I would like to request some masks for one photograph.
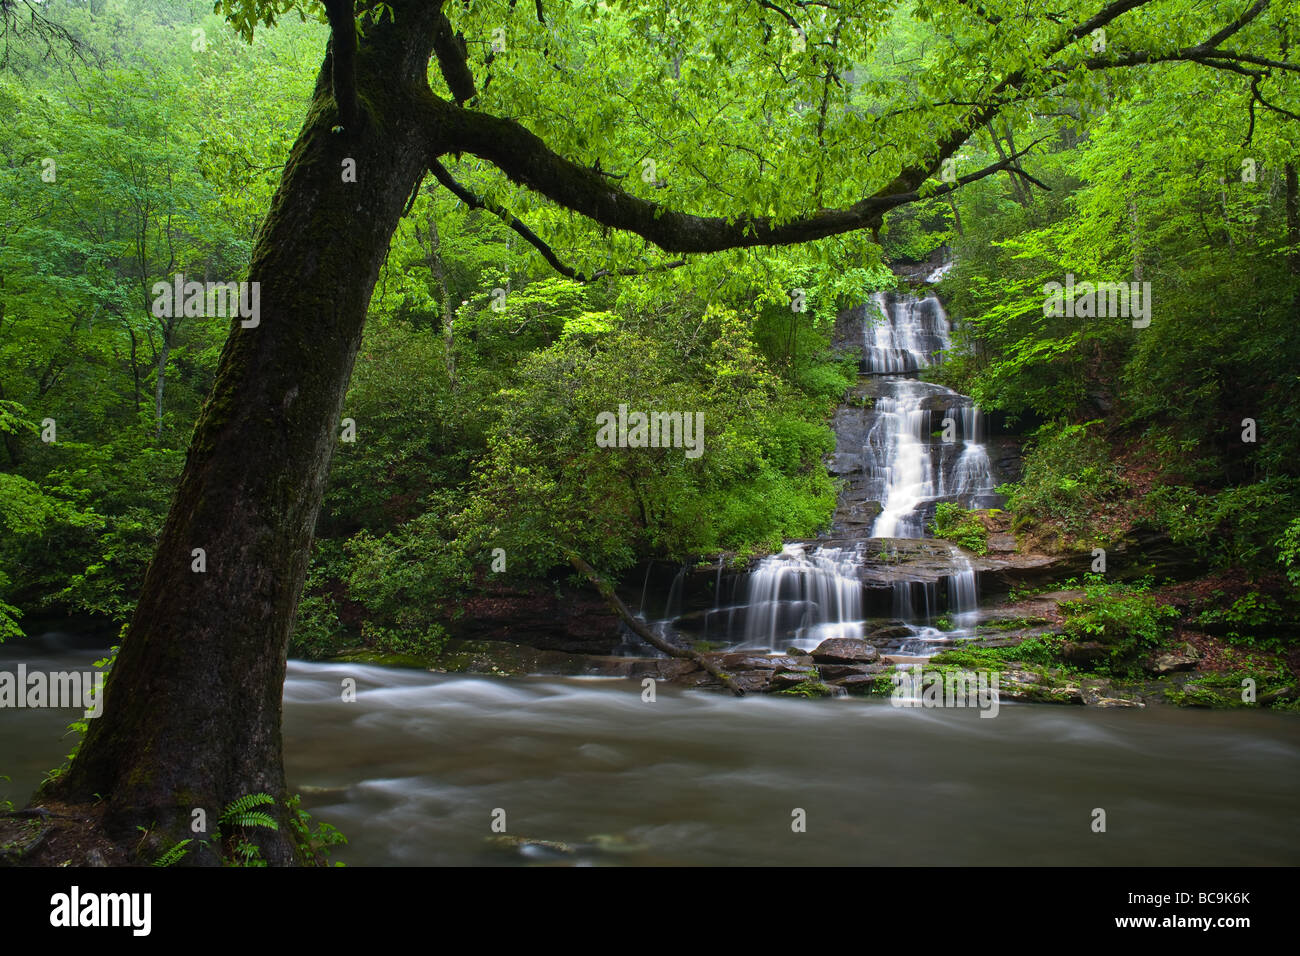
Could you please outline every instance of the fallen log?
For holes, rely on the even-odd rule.
[[[696,651],[678,647],[667,642],[634,616],[614,591],[614,587],[580,556],[571,553],[569,557],[570,563],[589,580],[605,599],[611,608],[632,631],[652,646],[671,657],[691,660],[720,681],[737,696],[745,696],[745,691],[715,663]]]

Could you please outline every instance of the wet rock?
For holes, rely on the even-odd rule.
[[[485,842],[491,849],[508,853],[517,854],[526,858],[540,861],[560,859],[570,856],[574,853],[573,848],[562,842],[527,838],[508,834],[501,834],[485,838]]]
[[[888,666],[881,664],[821,664],[818,669],[822,678],[828,681],[840,682],[844,679],[856,676],[873,675],[890,670]]]
[[[978,637],[958,642],[958,646],[965,647],[992,648],[1003,648],[1016,646],[1023,642],[1024,636],[1017,634],[1004,634],[997,637]]]
[[[876,685],[878,674],[860,674],[846,677],[837,681],[836,685],[851,694],[870,694]],[[889,669],[883,667],[881,671]]]
[[[694,661],[683,659],[667,659],[656,661],[658,675],[667,680],[674,680],[693,671],[702,670]]]
[[[713,675],[701,668],[696,669],[673,678],[673,682],[682,686],[698,688],[703,687],[720,688],[724,686]]]
[[[771,657],[749,653],[729,653],[721,655],[707,655],[716,661],[721,667],[729,672],[735,671],[758,670],[776,670],[782,664],[791,665],[795,664],[794,660],[788,657]]]
[[[810,655],[815,662],[844,664],[867,663],[876,661],[879,656],[877,649],[863,640],[854,638],[832,638],[822,642]]]
[[[1087,706],[1105,709],[1110,708],[1142,708],[1146,706],[1144,702],[1135,696],[1122,696],[1110,682],[1105,680],[1094,680],[1085,683],[1082,689],[1083,701]]]
[[[894,654],[882,655],[880,659],[881,663],[889,666],[902,665],[909,666],[916,664],[924,666],[930,663],[931,658],[927,656],[913,655]]]
[[[1084,703],[1081,689],[1077,686],[1066,683],[1057,683],[1049,676],[1028,671],[1014,670],[1001,672],[999,676],[999,699],[1036,703],[1063,703],[1080,704]]]
[[[708,629],[709,619],[715,612],[710,609],[703,609],[679,615],[673,619],[672,625],[675,630],[686,632],[702,632]]]
[[[765,693],[772,687],[774,676],[771,671],[763,670],[756,670],[744,673],[729,674],[733,683],[739,687],[746,693]]]
[[[771,681],[771,689],[775,691],[797,686],[811,679],[814,673],[809,668],[806,672],[788,671],[780,673],[774,675]]]
[[[1080,666],[1093,664],[1105,657],[1108,653],[1106,648],[1103,644],[1094,641],[1080,642],[1073,642],[1067,641],[1060,644],[1059,653],[1060,658],[1067,663]]]
[[[1300,688],[1295,685],[1288,685],[1288,686],[1259,695],[1258,704],[1262,706],[1268,706],[1276,702],[1296,700],[1300,697]]]
[[[843,696],[847,693],[841,688],[834,687],[811,675],[801,675],[793,673],[785,673],[774,677],[769,686],[770,691],[781,693],[791,696],[816,697]]]
[[[525,645],[531,648],[569,653],[605,654],[611,652],[621,641],[619,621],[602,599],[588,589],[569,589],[566,585],[542,581],[529,581],[516,584],[494,584],[484,592],[465,599],[463,614],[447,623],[452,637],[470,641],[498,641]]]
[[[1087,706],[1104,709],[1111,708],[1145,708],[1146,704],[1140,701],[1128,699],[1085,695],[1084,702]]]
[[[905,625],[899,624],[881,627],[873,630],[867,635],[866,640],[874,644],[891,642],[910,637],[913,633],[913,629]]]
[[[987,544],[988,551],[993,554],[1010,553],[1017,551],[1017,543],[1014,535],[1003,532],[996,532],[988,535]]]
[[[1192,670],[1200,660],[1200,653],[1190,644],[1183,644],[1180,648],[1156,655],[1147,667],[1148,672],[1157,676],[1180,671]]]
[[[808,656],[800,655],[798,656],[788,656],[776,659],[778,662],[775,668],[775,673],[792,672],[809,672],[812,670],[813,660]]]

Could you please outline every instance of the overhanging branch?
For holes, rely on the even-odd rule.
[[[786,220],[764,217],[726,218],[694,215],[672,210],[661,204],[632,195],[593,170],[556,154],[536,135],[513,120],[465,109],[448,108],[444,128],[455,148],[492,162],[514,182],[536,191],[602,225],[634,232],[668,252],[701,253],[744,247],[792,245],[866,228],[878,228],[886,211],[922,198],[918,190],[926,176],[915,176],[915,183],[901,176],[889,185],[903,185],[901,192],[878,192],[845,209],[822,211],[811,216]],[[930,195],[941,195],[1006,168],[1028,152],[1023,150],[1003,160],[936,188]]]
[[[1256,64],[1264,58],[1219,49],[1218,45],[1250,23],[1268,3],[1260,0],[1202,44],[1168,53],[1129,52],[1091,58],[1072,64],[1056,59],[1074,43],[1151,0],[1113,0],[1088,19],[1066,30],[1039,51],[1040,68],[1026,66],[1005,76],[948,131],[940,135],[927,155],[902,169],[892,181],[848,207],[785,220],[758,216],[719,217],[688,214],[631,194],[595,170],[556,154],[542,139],[516,121],[437,101],[426,121],[430,129],[432,156],[466,152],[493,163],[513,182],[533,190],[603,226],[634,232],[670,253],[705,253],[744,247],[793,245],[862,229],[878,229],[886,212],[922,198],[921,187],[983,125],[1011,103],[1042,94],[1063,83],[1081,65],[1089,71],[1182,59],[1256,76],[1261,72],[1240,66],[1242,62]],[[1006,168],[1043,189],[1044,184],[1015,167],[1032,146],[926,193],[939,197]],[[564,274],[568,274],[542,240],[534,235],[530,241]],[[1300,65],[1267,60],[1269,66],[1300,70]]]
[[[440,10],[436,21],[433,41],[434,51],[440,70],[455,102],[459,105],[469,101],[476,95],[475,81],[468,63],[466,44],[463,35],[455,33],[445,14]]]
[[[434,159],[429,168],[439,182],[470,208],[485,210],[497,216],[510,228],[533,246],[557,272],[575,281],[585,283],[613,275],[632,276],[652,272],[674,269],[686,265],[682,259],[640,270],[632,269],[600,270],[588,276],[563,263],[550,246],[524,223],[507,210],[482,198],[456,181],[441,163]]]

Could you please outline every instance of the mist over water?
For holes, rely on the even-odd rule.
[[[638,681],[454,676],[367,666],[290,661],[285,691],[285,754],[289,787],[318,819],[337,825],[351,840],[334,857],[353,865],[482,864],[831,864],[1294,865],[1300,862],[1293,811],[1300,801],[1300,726],[1291,715],[1154,708],[1116,711],[1003,702],[996,720],[981,720],[976,709],[900,709],[880,700],[741,699],[660,685],[655,703],[643,702]],[[62,735],[72,713],[45,709],[0,713],[0,770],[14,779],[0,793],[20,804],[72,746]],[[50,636],[0,644],[0,668],[14,670],[18,659],[56,669],[88,668],[108,644]],[[492,810],[505,809],[509,835],[567,844],[567,854],[540,846],[500,850],[489,843]],[[1107,809],[1108,833],[1089,831],[1093,807]],[[807,811],[807,833],[791,833],[791,811]],[[357,681],[357,701],[341,702],[342,680]]]
[[[313,812],[341,827],[353,841],[341,858],[353,863],[858,864],[1288,864],[1297,863],[1292,812],[1300,795],[1300,733],[1284,715],[1149,710],[1141,712],[1004,704],[996,720],[981,720],[974,709],[898,709],[884,701],[736,698],[660,686],[655,703],[642,702],[639,683],[619,680],[487,679],[294,662],[286,689],[286,745],[291,786],[325,788],[304,795]],[[509,834],[569,844],[573,854],[492,850],[485,841],[494,808],[506,809]],[[355,706],[336,703],[344,675],[357,677],[360,692]],[[1089,830],[1092,808],[1105,807],[1110,823],[1106,835]],[[807,810],[807,833],[791,833],[792,809]]]

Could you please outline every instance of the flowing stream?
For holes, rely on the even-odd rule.
[[[828,864],[1296,865],[1300,861],[1294,813],[1300,794],[1300,725],[1291,714],[1150,709],[1141,711],[1005,704],[994,721],[964,709],[895,709],[885,701],[855,698],[815,701],[719,695],[661,685],[655,703],[643,702],[639,683],[618,680],[510,679],[431,674],[423,671],[293,661],[286,684],[284,741],[289,785],[317,818],[338,826],[351,840],[335,858],[353,865],[480,864]],[[61,735],[74,712],[45,709],[0,711],[0,774],[0,796],[20,804],[71,746]],[[52,634],[0,644],[0,668],[86,669],[111,640],[108,633],[93,641]],[[508,833],[539,842],[502,850],[490,843],[492,812],[504,809]],[[357,701],[343,704],[339,688],[348,676],[357,681]],[[1089,830],[1095,806],[1108,812],[1107,834]],[[793,809],[807,812],[807,832],[791,832]]]

